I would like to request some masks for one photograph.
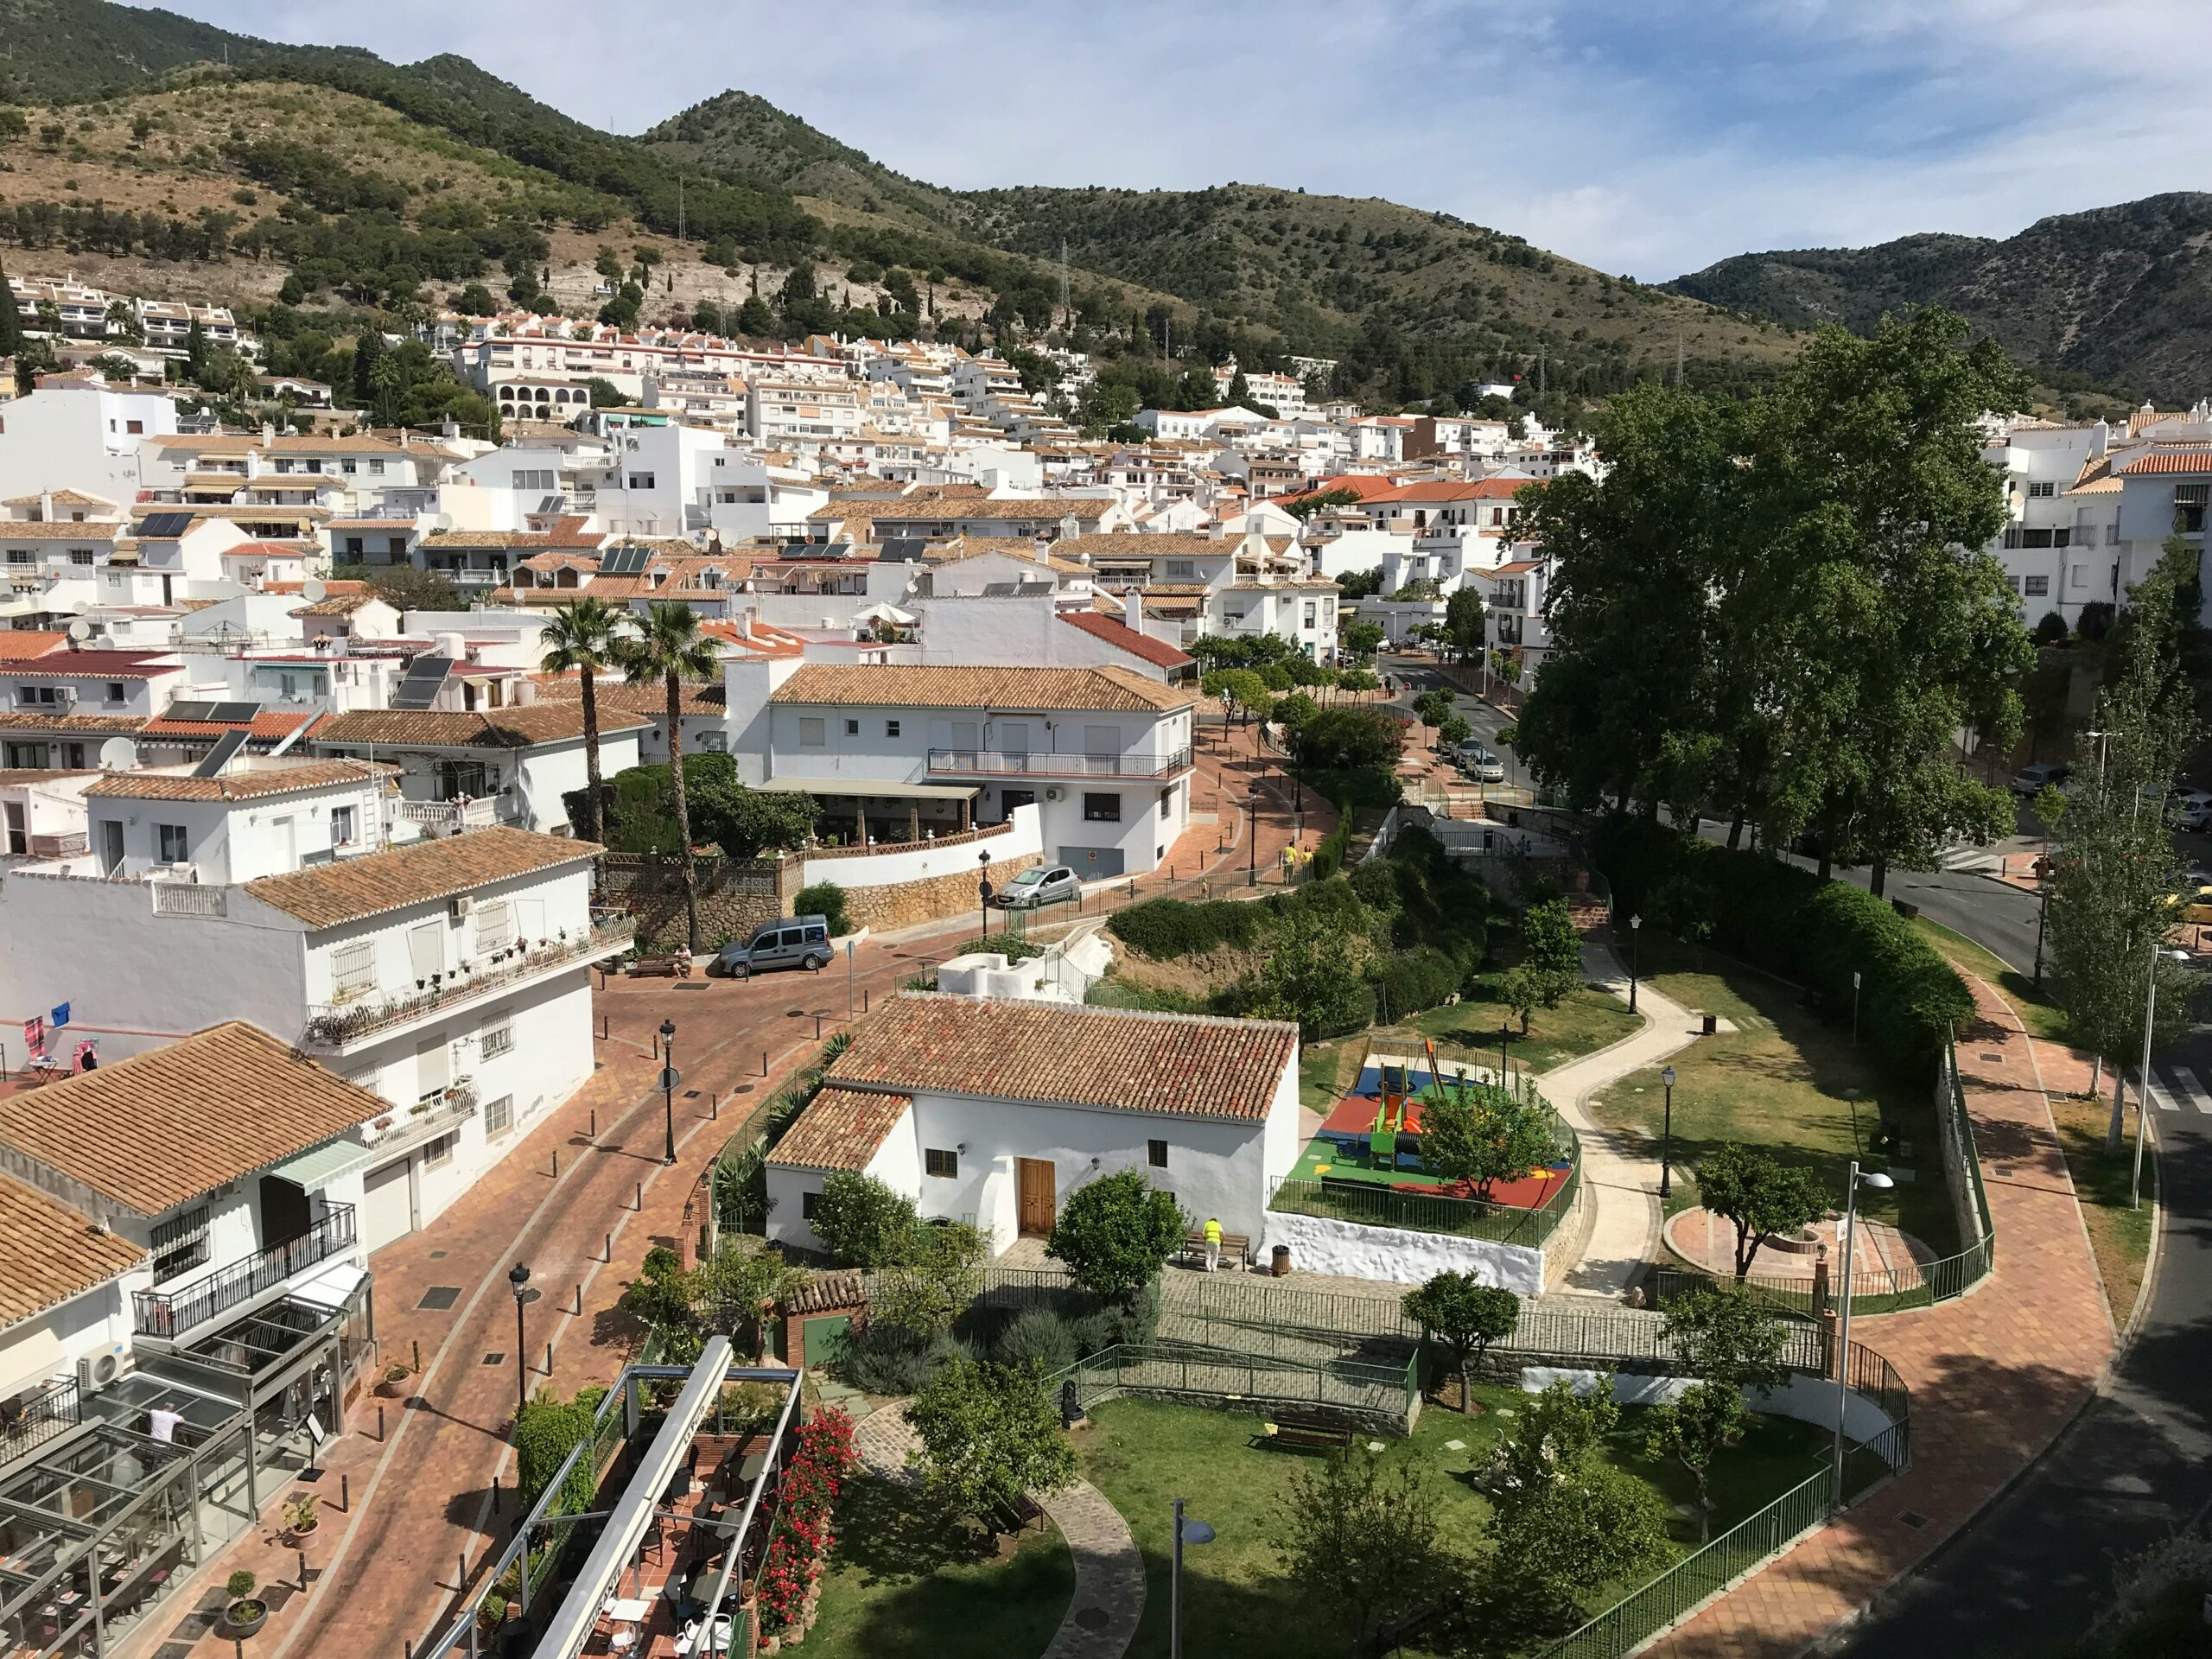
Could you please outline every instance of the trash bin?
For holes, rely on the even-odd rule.
[[[1707,1013],[1702,1015],[1702,1035],[1714,1035],[1717,1032],[1717,1016],[1710,1013]]]
[[[1270,1277],[1284,1277],[1291,1271],[1291,1251],[1289,1246],[1279,1244],[1272,1248],[1270,1263]]]

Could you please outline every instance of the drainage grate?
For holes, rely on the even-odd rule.
[[[1109,1624],[1111,1617],[1107,1609],[1095,1605],[1088,1605],[1077,1611],[1073,1616],[1073,1622],[1084,1630],[1094,1631],[1104,1630]]]
[[[429,1288],[417,1304],[418,1310],[443,1311],[451,1309],[455,1304],[461,1293],[460,1287],[438,1286]]]
[[[488,1367],[500,1365],[504,1361],[504,1352],[500,1351],[486,1352],[481,1362],[482,1365]]]
[[[428,1259],[434,1260],[445,1259],[449,1253],[444,1249],[435,1249],[428,1252]]]
[[[1913,1529],[1921,1529],[1928,1524],[1929,1518],[1916,1511],[1908,1510],[1902,1513],[1898,1517],[1902,1523]]]
[[[2001,1063],[2005,1056],[2000,1052],[1982,1052],[1980,1057],[1981,1061]]]
[[[695,1089],[684,1091],[683,1097],[688,1099],[696,1099],[701,1097],[702,1091]]]

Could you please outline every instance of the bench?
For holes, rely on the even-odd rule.
[[[1313,1415],[1283,1413],[1276,1414],[1269,1426],[1273,1432],[1263,1436],[1269,1443],[1292,1449],[1328,1451],[1350,1450],[1353,1433],[1349,1427]]]
[[[1249,1236],[1224,1231],[1220,1240],[1223,1261],[1232,1261],[1247,1268],[1252,1261],[1251,1240]],[[1194,1230],[1185,1234],[1181,1255],[1193,1262],[1203,1263],[1205,1252],[1205,1242],[1202,1230]]]
[[[624,970],[629,977],[663,976],[675,978],[686,978],[690,977],[689,966],[675,957],[641,957],[632,959]]]
[[[1013,1499],[999,1503],[995,1508],[995,1517],[1001,1524],[998,1529],[1001,1532],[1020,1532],[1043,1522],[1043,1510],[1026,1491],[1016,1495]]]

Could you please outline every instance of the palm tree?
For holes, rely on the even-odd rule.
[[[540,666],[547,672],[564,675],[574,671],[580,677],[588,786],[584,838],[595,842],[601,840],[601,775],[596,687],[597,675],[620,665],[621,639],[617,632],[618,613],[603,601],[586,596],[557,606],[540,639],[544,650]]]
[[[695,862],[683,769],[681,708],[683,684],[713,678],[719,667],[719,648],[712,639],[700,634],[697,613],[685,602],[653,603],[634,639],[626,643],[621,653],[626,677],[632,685],[660,682],[664,686],[673,798],[678,829],[689,949],[695,953],[700,949]]]

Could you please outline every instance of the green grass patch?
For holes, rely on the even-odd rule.
[[[1694,1166],[1726,1141],[1762,1147],[1785,1162],[1812,1168],[1840,1204],[1851,1158],[1861,1155],[1884,1122],[1896,1128],[1912,1145],[1913,1183],[1861,1193],[1862,1212],[1899,1227],[1945,1256],[1959,1249],[1955,1223],[1942,1175],[1932,1089],[1924,1082],[1902,1080],[1878,1063],[1872,1049],[1819,1017],[1796,989],[1707,950],[1701,957],[1673,942],[1652,938],[1643,942],[1646,983],[1688,1007],[1723,1016],[1738,1028],[1700,1039],[1667,1061],[1677,1072],[1673,1115],[1673,1183],[1670,1213],[1698,1204]],[[1655,1160],[1660,1154],[1665,1094],[1657,1066],[1629,1075],[1592,1097],[1588,1108],[1602,1125],[1641,1132]]]
[[[1237,1655],[1265,1651],[1270,1659],[1343,1659],[1347,1638],[1326,1586],[1295,1584],[1283,1573],[1278,1552],[1279,1514],[1293,1475],[1307,1456],[1255,1445],[1260,1417],[1134,1399],[1101,1404],[1077,1440],[1086,1475],[1123,1515],[1146,1560],[1147,1605],[1131,1655],[1147,1659],[1166,1655],[1173,1501],[1183,1497],[1189,1515],[1215,1526],[1216,1542],[1186,1548],[1185,1560],[1185,1653]],[[1472,1478],[1509,1422],[1499,1408],[1517,1409],[1527,1398],[1513,1389],[1478,1385],[1474,1393],[1484,1411],[1471,1416],[1431,1406],[1408,1439],[1374,1435],[1386,1463],[1417,1462],[1431,1473],[1440,1496],[1446,1538],[1477,1564],[1489,1548],[1482,1531],[1490,1507]],[[1716,1535],[1820,1470],[1826,1440],[1815,1427],[1789,1420],[1758,1416],[1743,1444],[1726,1455],[1714,1478]],[[1643,1412],[1630,1408],[1613,1441],[1613,1460],[1652,1483],[1671,1505],[1690,1504],[1694,1488],[1679,1466],[1643,1458]],[[1675,1532],[1679,1553],[1696,1547],[1696,1522],[1678,1513]],[[1610,1586],[1592,1595],[1586,1611],[1600,1611],[1631,1586]],[[1408,1656],[1433,1651],[1408,1644]],[[1532,1635],[1527,1649],[1545,1644]]]
[[[1300,1102],[1307,1109],[1325,1116],[1357,1083],[1368,1041],[1368,1034],[1363,1033],[1349,1038],[1304,1046],[1301,1050],[1300,1076]]]
[[[1527,1035],[1521,1034],[1517,1015],[1494,1000],[1502,973],[1490,972],[1477,976],[1478,999],[1428,1010],[1397,1026],[1375,1033],[1378,1043],[1397,1032],[1435,1041],[1440,1058],[1497,1065],[1501,1026],[1510,1033],[1506,1050],[1511,1066],[1536,1075],[1622,1039],[1640,1029],[1642,1022],[1618,997],[1586,987],[1565,996],[1555,1007],[1535,1009]]]
[[[849,1482],[837,1506],[835,1541],[822,1581],[819,1622],[804,1642],[804,1653],[838,1659],[942,1659],[965,1652],[1025,1659],[1040,1654],[1063,1620],[1074,1592],[1074,1568],[1066,1544],[1051,1526],[986,1544],[971,1530],[950,1525],[915,1489],[876,1475],[858,1475]]]
[[[2117,1153],[2105,1150],[2109,1121],[2109,1101],[2051,1097],[2049,1103],[2115,1324],[2124,1325],[2131,1315],[2146,1268],[2157,1198],[2157,1161],[2145,1153],[2140,1208],[2130,1206],[2137,1111],[2131,1099],[2124,1119],[2122,1145]]]
[[[2031,974],[2018,973],[1980,944],[1923,916],[1911,922],[1957,969],[1980,976],[1995,987],[2021,1020],[2025,1029],[2037,1039],[2059,1043],[2067,1042],[2068,1016],[2046,991],[2037,991]]]

